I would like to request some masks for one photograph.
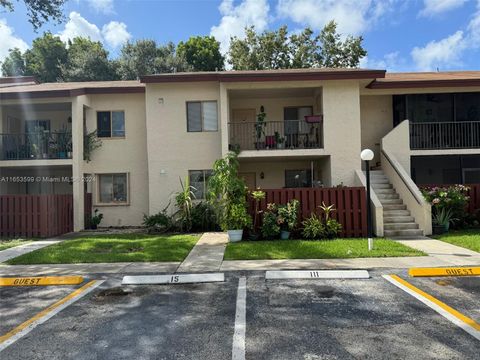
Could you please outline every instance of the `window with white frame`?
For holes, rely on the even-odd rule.
[[[217,101],[192,101],[187,103],[187,132],[201,132],[218,131],[218,120]]]
[[[97,199],[99,204],[127,204],[129,199],[128,194],[128,173],[114,173],[110,174],[97,174],[98,186],[98,195]]]
[[[190,170],[189,173],[190,186],[194,187],[193,188],[193,192],[195,196],[195,199],[201,200],[206,198],[208,182],[209,179],[212,174],[212,170]]]
[[[125,115],[124,111],[98,111],[97,114],[97,133],[98,137],[103,138],[121,138],[125,137]]]

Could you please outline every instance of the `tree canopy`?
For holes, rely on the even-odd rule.
[[[287,26],[283,26],[275,31],[265,31],[258,34],[253,26],[245,29],[245,35],[243,39],[236,37],[231,38],[228,56],[228,61],[234,70],[254,70],[300,68],[325,67],[357,67],[362,57],[366,56],[367,52],[362,46],[363,37],[346,36],[343,41],[341,34],[337,34],[337,24],[331,20],[317,35],[309,28],[305,28],[301,33],[289,35]]]
[[[180,57],[185,59],[186,63],[190,66],[193,71],[217,71],[224,70],[224,64],[225,60],[220,51],[220,43],[212,36],[193,36],[188,39],[188,41],[179,43],[177,50]]]
[[[60,23],[63,19],[63,6],[66,0],[22,0],[26,7],[29,20],[33,27],[36,32],[43,24],[51,19]],[[13,12],[15,7],[13,0],[0,0],[0,7],[4,8],[8,11]],[[20,0],[16,0],[17,2]]]

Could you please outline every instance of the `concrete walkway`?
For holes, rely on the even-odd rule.
[[[214,271],[218,271],[221,267],[226,246],[228,242],[228,235],[225,233],[204,233],[202,236],[189,254],[177,270],[177,272],[193,272]]]
[[[4,250],[0,251],[0,263],[5,262],[15,257],[46,247],[63,241],[64,240],[48,240],[34,241],[25,245],[21,245]]]

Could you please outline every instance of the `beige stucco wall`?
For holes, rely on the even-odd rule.
[[[272,189],[285,187],[285,170],[307,170],[311,169],[311,161],[313,161],[314,175],[314,180],[320,180],[325,183],[327,168],[330,165],[327,157],[326,158],[307,160],[290,160],[286,158],[282,160],[270,161],[272,160],[255,161],[241,160],[239,171],[242,173],[255,173],[256,177],[256,187],[259,187],[263,189]],[[261,179],[260,175],[263,171],[264,179]]]
[[[94,209],[98,208],[105,216],[100,226],[133,226],[142,224],[143,214],[148,213],[149,194],[148,179],[148,164],[147,160],[145,100],[143,94],[117,94],[113,95],[101,95],[89,96],[89,106],[86,112],[86,131],[90,132],[97,129],[96,111],[102,111],[117,110],[125,112],[125,138],[102,138],[102,146],[94,151],[90,162],[83,162],[82,168],[84,174],[121,173],[128,173],[129,179],[129,204],[112,206],[98,205],[97,182],[88,184],[88,188],[93,194]]]
[[[375,155],[372,165],[380,162],[381,142],[382,138],[393,129],[393,119],[392,96],[388,95],[381,95],[379,96],[361,96],[360,99],[361,121],[361,145],[362,149],[368,148],[374,151]]]
[[[334,186],[341,184],[348,186],[354,185],[355,181],[354,171],[361,168],[360,154],[361,150],[361,138],[360,107],[359,84],[355,81],[329,81],[324,83],[323,88],[324,132],[325,153],[330,155],[331,169],[331,185]]]
[[[149,209],[151,214],[161,211],[169,202],[172,198],[173,193],[180,190],[180,179],[184,180],[190,170],[198,170],[211,169],[215,160],[222,156],[221,139],[221,125],[219,120],[218,132],[187,132],[186,101],[217,101],[219,115],[223,112],[220,102],[220,88],[217,82],[201,83],[155,84],[147,85],[146,99],[147,129],[147,140],[150,196]],[[172,206],[169,211],[174,211]]]

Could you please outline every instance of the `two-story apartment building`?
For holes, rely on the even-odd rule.
[[[239,149],[240,171],[249,188],[324,187],[364,185],[360,152],[365,147],[375,151],[373,197],[377,235],[405,235],[428,234],[431,230],[429,207],[421,198],[415,184],[480,182],[480,72],[407,73],[389,74],[382,70],[348,69],[300,69],[295,70],[179,73],[147,76],[138,81],[38,84],[28,78],[3,79],[0,83],[0,166],[0,192],[6,194],[68,193],[74,198],[74,230],[84,228],[84,198],[86,193],[92,193],[93,205],[103,213],[105,226],[140,225],[144,214],[153,214],[166,207],[180,187],[180,180],[188,176],[197,190],[197,197],[202,199],[213,162],[232,149]],[[91,148],[85,136],[94,132],[101,141],[101,147],[92,151],[89,162],[84,157],[84,147]],[[28,178],[49,178],[71,177],[70,181],[29,181]]]

